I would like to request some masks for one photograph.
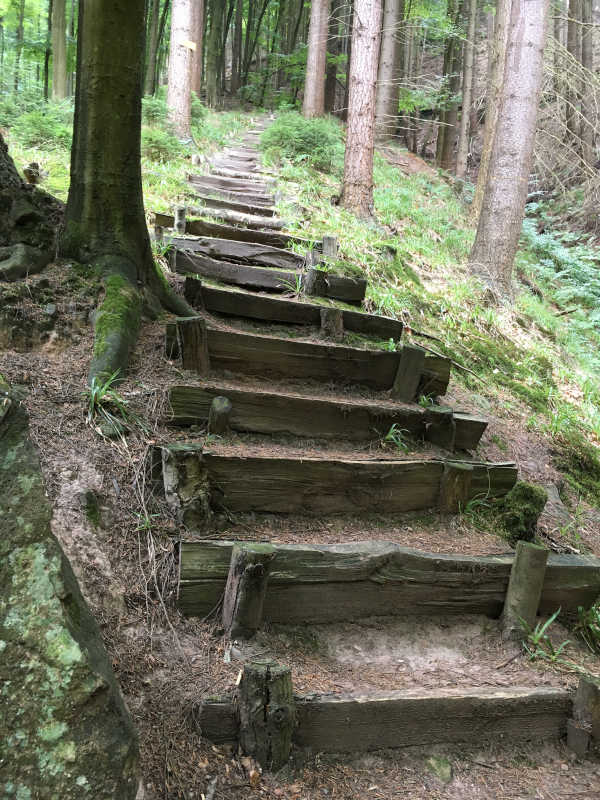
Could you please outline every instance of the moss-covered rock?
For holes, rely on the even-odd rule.
[[[503,498],[500,508],[500,517],[501,523],[506,532],[508,540],[514,547],[519,540],[534,542],[536,533],[538,520],[545,507],[548,497],[546,489],[523,481],[517,483],[509,493]]]
[[[87,797],[97,800],[127,800],[135,798],[137,787],[138,748],[135,732],[122,699],[98,627],[83,598],[71,568],[50,529],[51,507],[46,496],[38,458],[28,435],[28,422],[25,409],[0,376],[0,400],[4,413],[0,415],[0,762],[0,796],[8,799],[80,800]]]

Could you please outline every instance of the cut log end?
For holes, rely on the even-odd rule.
[[[199,316],[189,318],[180,318],[176,321],[180,353],[184,369],[194,371],[203,376],[207,376],[210,371],[210,364],[207,329],[205,320]]]
[[[208,423],[208,433],[216,435],[225,435],[230,431],[229,422],[232,409],[232,404],[228,398],[221,396],[217,396],[212,401],[209,412]]]
[[[321,330],[321,334],[323,338],[336,342],[342,342],[344,334],[344,316],[342,310],[335,308],[322,308],[320,312]]]
[[[232,638],[248,639],[254,635],[261,624],[270,568],[275,549],[269,544],[248,544],[246,545],[235,545],[232,551],[231,559],[223,606],[223,626]]]

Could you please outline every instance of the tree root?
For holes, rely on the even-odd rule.
[[[38,273],[42,271],[52,259],[52,254],[47,251],[42,251],[22,243],[0,248],[0,280],[13,281],[25,278],[29,275]]]

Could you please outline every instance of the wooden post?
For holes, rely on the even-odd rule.
[[[391,393],[393,398],[405,402],[414,402],[423,371],[425,360],[425,350],[420,347],[412,345],[404,345],[401,350],[399,363]]]
[[[162,226],[158,225],[155,224],[154,229],[154,240],[157,242],[162,242],[163,240],[164,230]]]
[[[322,245],[323,258],[330,260],[336,260],[338,256],[338,241],[336,237],[332,236],[323,236]]]
[[[453,409],[442,407],[428,409],[425,415],[426,430],[425,435],[426,440],[432,443],[451,451],[455,449],[456,431]]]
[[[174,219],[174,227],[176,232],[181,235],[185,234],[186,230],[186,206],[179,206],[175,208]]]
[[[229,432],[229,420],[232,409],[232,405],[228,398],[221,396],[213,398],[209,411],[208,426],[208,434],[223,435]]]
[[[464,509],[470,497],[471,482],[474,469],[472,465],[463,463],[445,463],[440,485],[440,496],[439,503],[441,514],[451,514],[458,513]]]
[[[523,541],[518,541],[507,590],[502,618],[503,638],[520,641],[524,635],[521,619],[533,629],[540,602],[544,581],[548,552],[545,548]]]
[[[190,276],[185,277],[184,290],[184,297],[193,308],[203,310],[205,309],[204,301],[202,291],[202,281],[198,278]]]
[[[191,162],[193,166],[200,166],[202,163],[202,158],[201,154],[192,154]]]
[[[320,312],[321,328],[321,333],[323,338],[330,339],[336,342],[342,341],[344,333],[343,318],[343,310],[335,308],[321,308]]]
[[[285,766],[290,757],[292,736],[295,721],[295,707],[290,669],[273,661],[258,661],[245,664],[237,695],[237,700],[240,723],[240,745],[243,752],[252,757],[265,769],[275,772]]]
[[[179,344],[177,332],[177,324],[173,322],[166,323],[165,342],[165,353],[168,360],[176,360],[179,356]]]
[[[582,676],[580,680],[574,703],[574,719],[579,722],[589,726],[592,736],[599,745],[600,743],[600,679],[590,676]]]
[[[202,317],[192,317],[190,318],[178,318],[176,322],[180,352],[182,357],[183,368],[196,372],[203,376],[207,376],[210,371],[210,363],[206,323]]]
[[[223,605],[223,626],[232,638],[250,638],[257,632],[262,620],[263,608],[271,562],[274,556],[274,548],[271,544],[256,543],[234,545],[232,552]]]

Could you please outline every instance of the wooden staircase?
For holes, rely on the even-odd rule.
[[[188,176],[201,210],[167,238],[172,246],[171,268],[185,277],[185,296],[198,312],[197,320],[172,322],[167,337],[169,358],[181,357],[190,377],[169,389],[169,416],[175,440],[155,453],[154,472],[183,531],[179,548],[179,609],[186,615],[204,617],[216,611],[241,579],[233,567],[253,545],[251,529],[246,542],[205,540],[215,515],[264,514],[326,517],[350,512],[365,521],[365,542],[322,545],[261,544],[256,554],[262,574],[262,597],[253,623],[314,625],[372,617],[483,614],[495,619],[501,614],[514,555],[486,556],[442,555],[399,547],[368,528],[368,515],[383,510],[389,514],[431,509],[447,515],[462,512],[471,501],[505,496],[519,475],[515,463],[489,464],[472,457],[487,426],[485,419],[438,404],[449,383],[451,361],[402,342],[402,322],[360,311],[367,281],[331,272],[323,254],[331,243],[313,242],[284,232],[285,222],[278,217],[273,182],[262,174],[256,144],[261,125],[237,148],[229,148],[211,161],[211,174]],[[573,700],[566,689],[532,686],[499,689],[459,686],[453,689],[398,690],[381,694],[304,696],[294,698],[294,742],[299,746],[334,752],[441,743],[476,743],[503,738],[544,740],[564,735]],[[540,610],[549,613],[591,604],[600,593],[600,560],[555,554],[549,558]],[[238,740],[240,722],[233,695],[199,701],[197,717],[202,735],[217,743]],[[394,431],[412,443],[412,452],[367,450]],[[156,226],[172,229],[176,218],[157,213]],[[183,438],[184,430],[199,426],[205,434]],[[217,397],[226,411],[216,426]],[[328,325],[334,315],[338,333],[334,338]]]

